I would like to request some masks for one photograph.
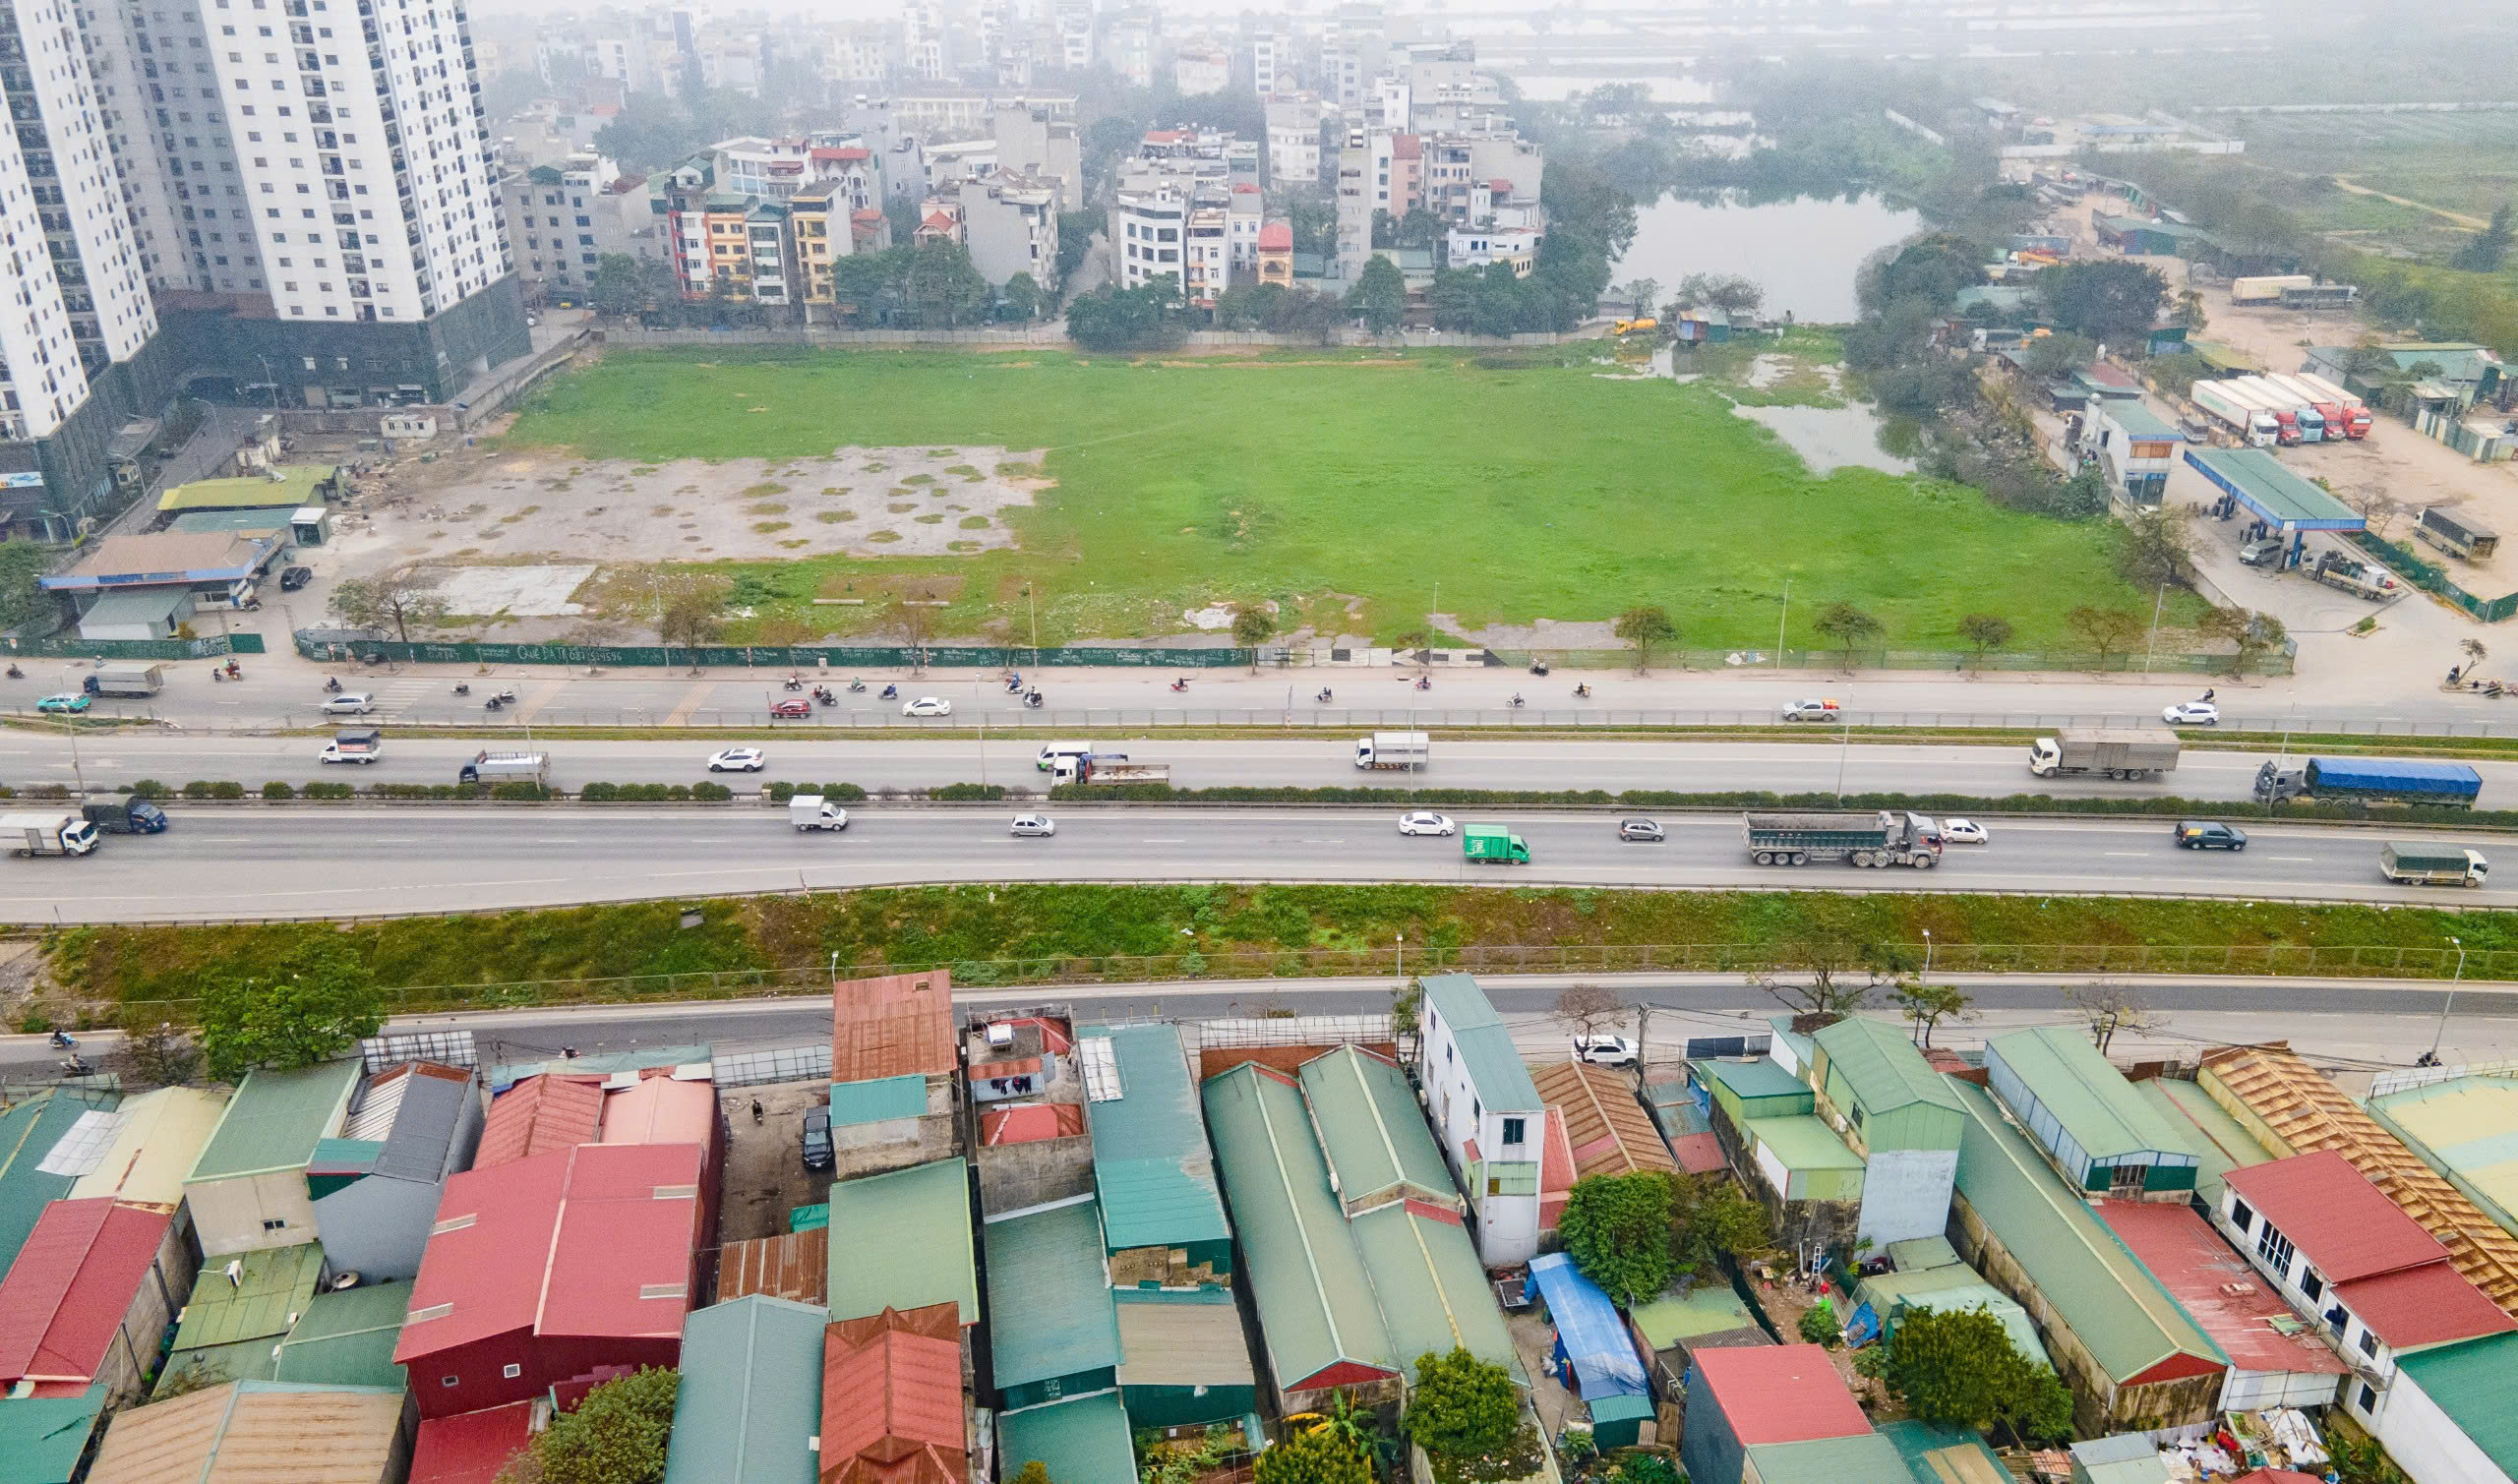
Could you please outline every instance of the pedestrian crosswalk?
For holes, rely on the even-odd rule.
[[[380,677],[351,685],[345,683],[345,688],[363,688],[375,698],[375,708],[368,720],[396,719],[415,709],[434,714],[448,711],[460,700],[450,694],[450,683],[432,677],[415,676],[403,678]]]

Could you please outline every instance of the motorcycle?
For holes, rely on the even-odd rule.
[[[1320,703],[1325,704],[1331,702],[1333,693],[1330,687],[1324,687],[1317,693],[1316,700]]]
[[[512,706],[518,703],[518,691],[512,687],[507,687],[497,692],[496,698],[505,704]]]
[[[1578,683],[1573,692],[1577,698],[1589,698],[1591,694],[1591,690],[1588,683]]]
[[[836,695],[826,687],[816,687],[812,693],[813,699],[822,706],[831,706],[836,704]]]
[[[452,694],[459,696],[468,696],[471,692],[471,687],[466,683],[456,683],[451,688]]]
[[[806,688],[805,683],[799,677],[791,676],[783,682],[783,688],[789,691],[801,691]]]
[[[1044,705],[1044,694],[1036,688],[1026,693],[1024,697],[1024,703],[1028,708],[1039,709]]]
[[[859,679],[852,679],[847,685],[847,690],[851,693],[862,693],[868,688],[865,683]]]
[[[896,684],[887,683],[880,693],[880,698],[886,700],[895,699],[898,695],[898,688]]]
[[[1532,661],[1529,672],[1535,676],[1544,677],[1550,673],[1550,666],[1543,660]]]
[[[241,680],[241,670],[235,660],[229,659],[223,668],[229,680]]]
[[[1005,687],[1008,693],[1020,693],[1024,688],[1021,676],[1017,673],[1008,676],[1005,683]]]
[[[339,693],[343,687],[336,677],[328,677],[324,688],[329,693]]]
[[[2427,1050],[2417,1057],[2414,1066],[2418,1068],[2428,1068],[2437,1067],[2442,1065],[2436,1051]]]
[[[55,1029],[49,1034],[49,1043],[54,1049],[73,1050],[79,1042],[61,1030]]]
[[[485,701],[485,710],[494,713],[502,710],[505,703],[501,696],[493,695]]]
[[[224,682],[229,678],[223,669],[214,666],[211,673],[214,683]]]
[[[13,663],[7,667],[7,678],[16,680],[25,678],[25,673],[21,667]]]
[[[1176,693],[1185,692],[1189,687],[1188,682],[1184,679],[1178,679],[1171,683],[1168,688]]]
[[[1525,698],[1517,691],[1511,698],[1510,705],[1514,708],[1518,709],[1525,705]]]
[[[94,1068],[82,1057],[74,1054],[57,1062],[58,1069],[66,1077],[85,1077],[93,1075]]]
[[[1419,691],[1428,691],[1431,687],[1430,678],[1426,677],[1420,677],[1415,681],[1413,688]]]

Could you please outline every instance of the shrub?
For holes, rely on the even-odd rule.
[[[54,783],[31,785],[27,791],[27,797],[39,800],[64,800],[70,797],[70,788],[66,785]]]
[[[354,798],[356,791],[353,785],[343,783],[316,782],[305,785],[301,791],[302,797],[312,800],[345,800]]]
[[[1004,800],[1007,791],[1003,786],[958,783],[944,786],[928,791],[928,797],[932,800],[946,801],[994,801]]]
[[[186,783],[181,791],[184,798],[194,800],[207,800],[213,796],[213,784],[208,781],[197,780]]]
[[[710,780],[691,785],[690,796],[694,801],[723,801],[733,799],[733,790],[727,786]]]
[[[211,785],[210,797],[220,800],[240,800],[245,797],[246,791],[242,783],[231,781],[221,781]]]
[[[260,796],[267,800],[281,801],[289,800],[295,797],[296,791],[289,783],[273,781],[264,783]]]
[[[1833,1349],[1842,1341],[1830,1302],[1823,1301],[1804,1312],[1798,1323],[1798,1333],[1803,1341]]]
[[[167,797],[169,791],[165,785],[153,779],[143,779],[133,784],[129,792],[137,799],[158,799]]]
[[[863,802],[869,796],[862,787],[850,783],[801,784],[782,782],[774,782],[765,786],[769,798],[775,801],[784,802],[796,795],[819,793],[833,802]]]
[[[489,796],[493,801],[544,801],[551,798],[551,791],[544,785],[527,781],[499,782],[491,786]]]

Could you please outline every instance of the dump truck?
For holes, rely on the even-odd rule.
[[[2286,770],[2268,759],[2255,775],[2255,801],[2268,803],[2297,800],[2358,800],[2368,802],[2461,808],[2473,806],[2482,789],[2481,775],[2469,765],[2453,762],[2309,757],[2300,769]]]
[[[162,690],[164,668],[161,664],[108,664],[90,671],[83,680],[83,687],[89,694],[98,696],[154,696]]]
[[[2229,392],[2224,382],[2198,381],[2192,384],[2190,394],[2195,403],[2210,419],[2232,432],[2250,446],[2266,446],[2278,442],[2279,429],[2271,414]]]
[[[77,857],[92,852],[100,838],[97,826],[80,812],[60,809],[0,814],[0,838],[10,845],[12,854],[23,857],[45,856]]]
[[[1532,858],[1525,840],[1505,827],[1486,825],[1465,825],[1462,830],[1464,857],[1467,861],[1490,863],[1529,863]]]
[[[1360,769],[1424,769],[1430,762],[1430,738],[1425,732],[1376,732],[1358,740],[1355,745],[1355,766]]]
[[[548,764],[547,753],[482,750],[459,768],[458,781],[462,783],[487,783],[527,782],[548,786]]]
[[[844,831],[848,826],[848,816],[845,809],[827,801],[825,796],[818,794],[797,794],[789,799],[788,818],[798,832],[813,830]]]
[[[1933,820],[1918,813],[1885,809],[1875,814],[1835,813],[1749,813],[1744,816],[1744,841],[1755,863],[1801,865],[1813,861],[1844,860],[1857,866],[1880,867],[1902,864],[1925,869],[1938,864],[1943,851],[1943,839]]]
[[[84,802],[81,811],[87,820],[108,833],[150,834],[164,832],[168,827],[168,817],[156,803],[145,798],[120,796]]]
[[[2482,525],[2470,514],[2430,507],[2425,509],[2415,527],[2415,534],[2426,543],[2450,555],[2473,562],[2488,561],[2496,551],[2497,535]]]
[[[2389,842],[2382,847],[2379,866],[2386,879],[2400,884],[2483,886],[2488,871],[2488,861],[2482,853],[2469,847],[2431,843]]]
[[[2405,590],[2393,575],[2378,565],[2335,550],[2320,552],[2315,561],[2306,568],[2307,574],[2314,581],[2374,601],[2402,596]]]
[[[1056,782],[1084,785],[1169,784],[1169,764],[1131,762],[1125,753],[1088,753],[1056,758],[1051,775]]]
[[[2097,772],[2114,779],[2132,781],[2175,770],[2183,747],[2178,735],[2164,728],[2060,729],[2053,736],[2036,739],[2028,754],[2031,773],[2045,778],[2060,773]]]
[[[338,731],[318,755],[322,764],[366,764],[380,760],[382,752],[381,732],[371,728]]]

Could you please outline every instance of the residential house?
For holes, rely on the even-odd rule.
[[[1691,1484],[1839,1484],[1851,1480],[1894,1480],[1909,1477],[1895,1446],[1877,1434],[1824,1350],[1813,1343],[1763,1347],[1708,1349],[1697,1356],[1688,1377],[1680,1457]]]
[[[2186,445],[2183,432],[2149,411],[2137,398],[2107,397],[2089,403],[2082,444],[2096,454],[2113,492],[2137,505],[2158,506],[2177,452]]]
[[[498,183],[504,222],[529,304],[580,305],[586,303],[601,257],[608,255],[641,256],[640,248],[653,242],[635,235],[652,224],[652,212],[628,213],[623,203],[633,198],[630,182],[612,158],[590,152],[509,176]]]
[[[1469,1193],[1472,1231],[1481,1260],[1489,1267],[1514,1266],[1535,1256],[1540,1223],[1541,1140],[1547,1110],[1504,1025],[1471,976],[1446,975],[1424,979],[1417,1072],[1439,1147],[1461,1188]]]
[[[872,1315],[836,1322],[826,1326],[820,1383],[819,1484],[962,1484],[970,1477],[971,1416],[964,1390],[964,1317],[950,1301],[901,1311],[887,1308]]]
[[[2460,1076],[2369,1097],[2364,1104],[2369,1115],[2503,1229],[2518,1233],[2518,1077],[2504,1070],[2488,1074]]]
[[[234,1380],[275,1380],[280,1345],[330,1275],[323,1246],[315,1241],[291,1247],[264,1249],[210,1260],[194,1278],[188,1301],[181,1310],[155,1395],[161,1396]]]
[[[1647,1171],[1673,1172],[1677,1165],[1624,1073],[1569,1060],[1532,1068],[1530,1076],[1548,1109],[1542,1154],[1542,1232],[1555,1230],[1574,1183],[1593,1175],[1621,1175]]]
[[[2394,1422],[2388,1453],[2416,1484],[2449,1480],[2503,1484],[2518,1477],[2518,1408],[2511,1408],[2509,1383],[2518,1361],[2518,1335],[2502,1334],[2400,1354],[2388,1406]]]
[[[1912,1237],[1939,1236],[1946,1227],[1964,1115],[1943,1077],[1932,1069],[1905,1031],[1878,1018],[1850,1017],[1816,1032],[1811,1081],[1816,1098],[1814,1109],[1864,1162],[1863,1193],[1855,1240],[1869,1239],[1875,1249]]]
[[[52,1203],[72,1196],[82,1176],[60,1168],[52,1154],[76,1128],[87,1130],[80,1138],[92,1143],[105,1133],[121,1099],[114,1092],[65,1086],[44,1089],[0,1110],[0,1276],[5,1274],[29,1234]]]
[[[1317,185],[1321,179],[1320,124],[1324,115],[1318,95],[1306,92],[1273,97],[1266,102],[1268,175],[1276,187]]]
[[[403,1484],[411,1461],[413,1431],[402,1392],[381,1387],[313,1386],[266,1381],[234,1382],[123,1412],[113,1420],[88,1477],[90,1484],[160,1484],[179,1479],[206,1484],[253,1484],[285,1479],[291,1484]]]
[[[1084,1114],[1085,1089],[1077,1068],[1071,1021],[1060,1013],[975,1016],[964,1041],[964,1058],[971,1100],[979,1112],[978,1138],[972,1156],[983,1220],[1091,1195],[1094,1189],[1092,1151]]]
[[[1265,223],[1260,230],[1255,247],[1257,282],[1260,286],[1275,285],[1289,289],[1292,285],[1292,237],[1289,223],[1280,221]]]
[[[1635,1446],[1643,1424],[1654,1416],[1646,1372],[1611,1300],[1560,1252],[1533,1258],[1528,1273],[1542,1297],[1556,1337],[1549,1362],[1558,1379],[1587,1404],[1593,1440],[1603,1450]]]
[[[191,1278],[190,1257],[168,1214],[102,1200],[55,1201],[46,1206],[0,1282],[0,1439],[26,1450],[0,1455],[29,1469],[24,1478],[69,1480],[103,1413],[139,1397],[166,1328],[187,1295]]]
[[[185,1179],[214,1133],[228,1101],[227,1091],[169,1086],[129,1098],[109,1113],[96,1112],[91,1127],[101,1131],[110,1120],[110,1141],[69,1160],[46,1157],[58,1168],[65,1162],[81,1166],[63,1199],[103,1199],[164,1211],[174,1215],[177,1227],[189,1243],[193,1227],[191,1214],[183,1207]],[[11,1254],[0,1250],[0,1270]]]
[[[1165,274],[1185,282],[1183,258],[1191,201],[1187,193],[1165,183],[1145,191],[1119,191],[1107,226],[1118,258],[1121,289],[1135,289]]]
[[[955,1154],[960,1147],[954,1076],[961,1068],[954,1038],[949,969],[842,981],[834,984],[831,1101],[836,1178],[843,1180],[929,1163]]]
[[[1080,202],[1084,188],[1079,138],[1074,119],[1055,115],[1046,104],[1008,104],[994,110],[992,125],[999,168],[1026,178],[1055,183],[1064,202]]]
[[[1888,1245],[1885,1251],[1890,1265],[1888,1271],[1865,1275],[1856,1285],[1848,1330],[1862,1326],[1862,1309],[1868,1308],[1882,1337],[1892,1336],[1907,1315],[1918,1310],[1945,1312],[1981,1308],[2001,1322],[2015,1347],[2031,1361],[2053,1368],[2053,1361],[2025,1309],[1965,1265],[1952,1245],[1943,1236],[1904,1239]]]
[[[339,1386],[380,1386],[401,1393],[406,1390],[406,1372],[391,1359],[409,1308],[410,1286],[390,1281],[348,1288],[329,1288],[314,1294],[278,1346],[275,1381]]]
[[[1060,187],[1053,180],[1034,179],[1001,170],[966,184],[959,194],[966,244],[976,270],[993,287],[1000,288],[1016,273],[1029,274],[1045,298],[1056,294],[1058,283],[1058,220],[1062,201]]]
[[[1747,1191],[1766,1205],[1782,1243],[1832,1249],[1857,1241],[1865,1185],[1864,1162],[1816,1112],[1816,1092],[1771,1060],[1703,1060],[1690,1063],[1691,1076],[1709,1092],[1714,1135]]]
[[[604,1103],[603,1076],[539,1073],[518,1079],[490,1103],[471,1166],[478,1170],[601,1141]]]
[[[1052,1479],[1104,1477],[1098,1460],[1127,1455],[1130,1426],[1117,1390],[1122,1349],[1115,1306],[1109,1285],[1098,1204],[1089,1195],[1043,1209],[990,1218],[982,1229],[987,1258],[991,1373],[999,1395],[1000,1462],[1016,1471],[1035,1458],[1047,1465]],[[1046,1431],[1034,1429],[1033,1412],[1059,1413]]]
[[[2312,1334],[2299,1334],[2283,1297],[2251,1278],[2248,1260],[2235,1251],[2189,1204],[2111,1201],[2098,1204],[2099,1217],[2229,1358],[2230,1368],[2219,1407],[2224,1411],[2250,1411],[2273,1407],[2324,1407],[2338,1400],[2346,1369],[2334,1351]]]
[[[213,1256],[295,1245],[320,1235],[315,1189],[308,1172],[320,1146],[338,1131],[362,1081],[361,1062],[349,1058],[287,1071],[255,1070],[239,1085],[216,1129],[187,1177],[185,1195],[203,1253]]]
[[[2231,1169],[2270,1161],[2274,1157],[2250,1132],[2192,1081],[2170,1077],[2151,1077],[2132,1085],[2165,1117],[2186,1145],[2197,1153],[2195,1195],[2204,1211],[2218,1206],[2225,1177]]]
[[[1447,232],[1446,261],[1450,267],[1481,270],[1498,263],[1509,264],[1517,277],[1528,277],[1534,269],[1541,233],[1536,228],[1519,227],[1455,226]]]
[[[1645,1084],[1642,1095],[1657,1130],[1679,1168],[1693,1174],[1704,1174],[1727,1168],[1727,1160],[1719,1140],[1712,1131],[1709,1092],[1683,1076]]]
[[[941,1302],[955,1304],[963,1326],[975,1325],[980,1318],[969,1164],[958,1157],[882,1174],[836,1182],[830,1189],[828,1305],[832,1321],[855,1320],[894,1309],[906,1312]]]
[[[2045,1025],[1995,1037],[1986,1045],[1988,1084],[2068,1182],[2087,1199],[2187,1202],[2192,1193],[2200,1159],[2177,1129],[2116,1070],[2078,1028]]]
[[[469,1166],[484,1123],[483,1099],[471,1071],[416,1061],[388,1068],[366,1081],[336,1136],[320,1141],[308,1162],[306,1176],[318,1235],[331,1267],[375,1280],[415,1277],[446,1180]]]
[[[1627,1311],[1627,1327],[1642,1356],[1649,1356],[1648,1373],[1659,1399],[1676,1403],[1684,1400],[1684,1382],[1697,1349],[1767,1345],[1777,1343],[1727,1283],[1717,1278],[1671,1289]]]
[[[681,1350],[682,1381],[677,1392],[664,1484],[790,1484],[813,1478],[821,1456],[815,1447],[824,1406],[822,1362],[827,1314],[820,1308],[771,1297],[751,1296],[692,1311],[686,1320]]]
[[[1258,243],[1264,217],[1264,194],[1256,184],[1237,182],[1229,187],[1226,207],[1229,265],[1232,278],[1236,281],[1255,275],[1258,263]]]

